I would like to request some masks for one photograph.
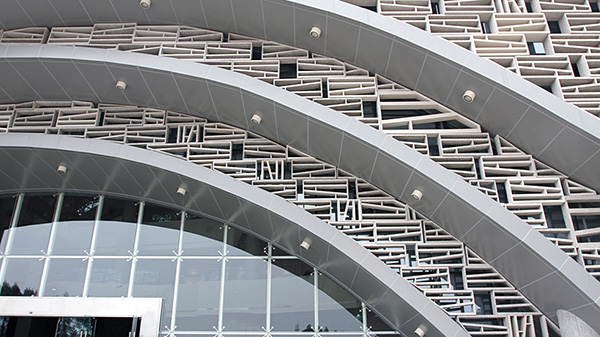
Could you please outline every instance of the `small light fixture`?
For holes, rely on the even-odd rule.
[[[414,200],[419,201],[420,201],[423,196],[423,194],[420,190],[416,189],[411,193],[411,196]]]
[[[462,98],[466,103],[472,103],[474,100],[476,96],[476,95],[473,91],[469,90],[466,90],[463,95]]]
[[[151,4],[151,0],[140,0],[140,4],[139,2],[140,7],[144,8],[145,9],[149,9]]]
[[[307,238],[304,239],[300,245],[300,247],[304,249],[304,250],[308,250],[310,248],[312,241],[311,239],[307,237]]]
[[[254,114],[251,118],[252,123],[256,125],[259,125],[261,123],[262,119],[262,117],[258,114]]]
[[[180,186],[177,190],[177,194],[182,195],[180,196],[185,196],[186,192],[187,193],[186,189],[182,186]]]
[[[57,169],[57,172],[64,174],[67,172],[67,167],[65,165],[61,164],[60,164]]]
[[[123,81],[119,81],[117,82],[115,87],[119,90],[121,91],[125,91],[125,90],[127,86],[127,84]]]
[[[422,325],[421,324],[414,332],[415,336],[422,337],[424,337],[427,331],[426,327],[425,327]]]
[[[313,39],[317,39],[321,36],[321,32],[320,28],[319,28],[315,26],[311,28],[309,34]]]

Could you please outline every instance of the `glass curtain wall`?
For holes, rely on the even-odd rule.
[[[320,335],[369,336],[395,333],[351,294],[324,275],[300,260],[245,232],[201,216],[148,203],[102,196],[83,196],[58,193],[54,195],[20,194],[16,196],[0,197],[1,255],[0,277],[2,281],[1,296],[150,297],[164,298],[162,324],[163,334],[171,336],[241,336],[271,335],[275,336]]]

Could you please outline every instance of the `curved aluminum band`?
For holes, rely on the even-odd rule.
[[[283,145],[289,145],[364,179],[409,205],[438,224],[472,249],[495,268],[547,316],[555,320],[558,308],[571,311],[600,331],[600,284],[578,264],[526,223],[453,173],[396,140],[358,121],[298,96],[252,78],[215,67],[186,61],[120,51],[46,45],[26,46],[0,46],[0,86],[4,91],[0,102],[19,102],[29,100],[82,100],[146,106],[185,112],[250,130]],[[409,196],[414,189],[420,189],[425,195],[418,203]],[[125,81],[128,87],[124,92],[113,88],[118,79]],[[255,112],[262,116],[261,125],[254,125],[249,120]]]
[[[11,0],[2,2],[3,9],[0,13],[0,27],[8,29],[36,26],[59,26],[90,25],[103,22],[135,22],[139,24],[180,24],[242,34],[304,48],[316,53],[339,59],[383,75],[409,88],[414,89],[472,119],[494,134],[499,134],[535,157],[583,184],[600,191],[600,181],[597,177],[597,170],[600,165],[600,119],[579,109],[498,65],[441,38],[432,35],[403,22],[336,0],[173,0],[155,1],[149,10],[142,10],[135,0],[125,1],[103,0],[68,2],[61,0]],[[478,96],[472,104],[466,104],[461,97],[466,90],[474,90]],[[320,27],[322,34],[319,40],[312,39],[308,33],[312,26]]]
[[[422,324],[428,329],[427,336],[470,336],[467,332],[449,317],[435,304],[399,275],[355,241],[316,217],[279,197],[215,171],[160,153],[105,141],[38,134],[1,134],[0,139],[0,175],[1,179],[0,192],[74,191],[80,193],[101,193],[145,200],[180,209],[195,211],[240,227],[274,243],[309,262],[336,280],[371,306],[395,328],[409,336]],[[300,244],[308,236],[312,242],[309,250],[300,249]],[[64,175],[56,170],[59,164],[66,165],[69,169]],[[185,196],[177,195],[177,190],[182,185],[188,190]]]

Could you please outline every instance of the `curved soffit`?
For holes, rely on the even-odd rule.
[[[105,0],[71,3],[58,0],[11,0],[3,2],[3,10],[0,14],[0,28],[11,29],[32,26],[60,26],[89,25],[102,22],[135,22],[139,24],[182,24],[242,34],[295,46],[360,66],[424,94],[481,124],[488,131],[499,134],[543,162],[563,172],[573,179],[600,192],[600,183],[596,172],[600,164],[600,119],[579,109],[494,63],[449,42],[407,24],[338,0],[173,0],[155,1],[149,10],[142,10],[136,0],[123,1]],[[477,99],[471,104],[464,103],[460,96],[468,89],[477,92]],[[309,38],[308,32],[312,26],[319,26],[323,33],[319,40]]]
[[[141,199],[201,213],[248,230],[307,260],[355,293],[400,331],[409,336],[420,324],[426,327],[428,336],[468,336],[467,332],[451,319],[434,303],[377,258],[353,240],[322,221],[283,199],[217,172],[167,155],[104,141],[38,134],[2,134],[0,138],[2,192],[71,191],[109,194]],[[300,243],[307,237],[312,240],[310,250],[300,249]],[[55,171],[60,163],[69,168],[64,175]],[[176,191],[182,185],[187,191],[185,196],[178,195]]]
[[[338,167],[373,184],[419,211],[466,244],[497,270],[548,317],[556,320],[556,310],[563,309],[574,313],[600,331],[600,284],[579,265],[527,224],[454,174],[417,152],[365,124],[310,101],[255,79],[214,67],[186,61],[120,51],[46,45],[26,46],[0,46],[0,89],[0,102],[18,102],[32,100],[82,100],[154,107],[189,113],[249,130],[283,145],[288,145]],[[409,196],[415,187],[424,192],[425,197],[417,203]],[[254,125],[248,120],[256,111],[263,116],[261,125]],[[124,80],[128,85],[125,93],[113,88],[117,80]],[[553,295],[548,297],[548,289],[553,289]]]

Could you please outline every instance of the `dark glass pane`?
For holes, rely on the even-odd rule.
[[[90,252],[90,248],[93,229],[94,221],[70,221],[68,222],[59,222],[55,224],[55,230],[53,247],[51,253],[54,255],[84,255],[86,252]]]
[[[137,261],[134,280],[133,293],[133,297],[155,297],[164,299],[163,314],[163,320],[161,326],[170,325],[172,314],[176,263],[171,259],[141,259]]]
[[[280,79],[293,78],[297,78],[297,68],[296,63],[292,63],[294,64],[280,64]]]
[[[104,200],[101,219],[106,220],[119,221],[124,222],[137,223],[137,216],[139,207],[135,201],[126,200],[120,199],[115,199],[107,197]]]
[[[127,296],[131,269],[131,260],[121,259],[94,259],[92,266],[92,270],[89,283],[88,296],[93,297],[123,297]]]
[[[29,317],[14,317],[9,320],[8,331],[8,336],[23,337],[37,337],[54,336],[56,330],[58,318]]]
[[[83,288],[88,261],[87,260],[83,261],[79,258],[67,259],[54,258],[50,260],[44,296],[71,297],[82,296]]]
[[[133,323],[133,318],[95,318],[96,322],[95,337],[131,337],[130,334]]]
[[[318,289],[318,297],[319,321],[321,331],[328,332],[360,331],[362,328],[362,316],[361,311],[362,305],[356,298],[324,275],[319,275]]]
[[[176,324],[178,330],[187,331],[211,331],[218,323],[219,299],[222,262],[216,259],[206,259],[200,260],[184,259],[181,263],[180,275],[178,293]]]
[[[220,255],[219,252],[223,250],[223,243],[224,237],[223,225],[212,220],[189,214],[186,214],[184,229],[182,236],[182,246],[183,254],[187,256],[193,255],[195,256]]]
[[[6,271],[0,295],[5,296],[34,296],[38,294],[44,262],[36,258],[33,259],[29,258],[23,259],[9,258],[5,261],[6,265]]]
[[[139,231],[138,254],[143,255],[173,255],[178,251],[179,231],[181,224],[181,213],[175,210],[150,204],[146,204],[144,208],[143,223]]]
[[[94,337],[95,318],[90,317],[62,317],[58,319],[58,323],[56,329],[56,337]]]
[[[224,294],[223,325],[230,331],[259,331],[266,325],[266,301],[267,279],[267,262],[263,260],[235,259],[231,259],[226,262],[226,273]]]
[[[312,331],[314,324],[314,281],[313,268],[299,260],[283,259],[281,260],[275,260],[272,266],[272,285],[271,308],[271,323],[275,331],[302,331],[307,330]]]
[[[595,2],[590,2],[590,7],[593,13],[594,12],[600,12],[600,9],[597,3]]]
[[[377,106],[375,101],[364,101],[362,102],[363,110],[363,116],[366,118],[376,118],[377,116]]]
[[[267,243],[243,231],[231,227],[228,229],[227,240],[227,247],[229,255],[240,256],[246,255],[247,256],[264,256]]]
[[[5,197],[0,199],[0,234],[1,236],[0,251],[5,251],[6,243],[10,226],[11,225],[12,217],[16,199],[15,197]]]
[[[94,252],[95,255],[128,256],[133,251],[136,228],[136,224],[134,223],[107,221],[101,221],[97,223],[96,236],[95,238],[96,242]]]
[[[24,196],[23,202],[17,226],[22,226],[40,224],[52,222],[53,218],[56,200],[54,196],[50,195],[37,196],[33,195],[34,196]]]
[[[551,33],[556,34],[560,34],[562,33],[558,21],[548,21],[548,26]]]
[[[582,216],[584,215],[580,216],[572,216],[573,222],[574,225],[576,230],[582,230],[589,229],[600,228],[600,215],[590,215]]]
[[[552,228],[566,228],[563,215],[561,206],[544,206],[543,208],[545,215],[546,219],[547,227]]]
[[[82,196],[64,196],[60,215],[59,220],[60,221],[94,220],[95,218],[98,205],[98,197]]]

